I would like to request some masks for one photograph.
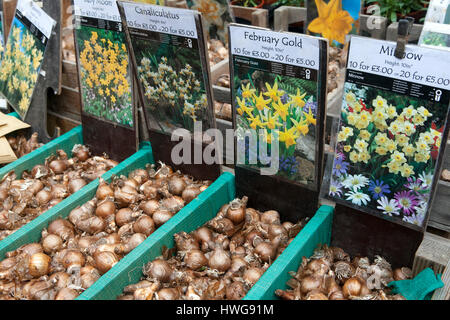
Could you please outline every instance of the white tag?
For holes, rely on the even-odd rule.
[[[191,10],[143,4],[123,2],[123,5],[128,26],[134,28],[150,31],[163,33],[186,37],[193,38],[198,38],[195,20],[196,11]]]
[[[443,89],[450,90],[450,78],[449,74],[450,66],[450,61],[447,51],[430,49],[407,44],[405,51],[405,55],[403,59],[399,59],[394,56],[396,43],[368,38],[352,36],[348,64],[348,69],[364,72],[420,84]]]
[[[56,23],[45,11],[32,1],[28,0],[19,0],[17,5],[17,9],[38,29],[44,34],[47,39],[49,39],[52,31],[53,27]]]
[[[256,28],[242,27],[234,25],[230,26],[231,54],[270,61],[318,70],[320,53],[319,43],[319,39],[295,34],[255,29]]]
[[[111,21],[117,22],[121,22],[121,20],[117,5],[116,0],[74,0],[74,7],[75,15]]]

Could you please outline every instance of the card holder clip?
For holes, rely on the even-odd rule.
[[[412,17],[407,17],[404,19],[400,19],[398,25],[397,43],[396,48],[394,54],[395,57],[399,59],[403,59],[404,57],[406,45],[408,43],[408,39],[414,22],[414,18]]]

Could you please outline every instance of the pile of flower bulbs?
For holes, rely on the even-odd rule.
[[[208,40],[207,46],[210,64],[210,68],[211,67],[220,62],[228,58],[229,55],[228,50],[221,40],[214,39],[210,39],[212,40]]]
[[[229,58],[229,53],[227,48],[222,41],[216,39],[208,40],[208,51],[210,66],[211,68],[220,62]],[[214,84],[222,87],[229,88],[230,86],[230,77],[229,73],[220,75]]]
[[[176,247],[170,250],[165,250],[161,256],[144,266],[143,271],[144,276],[140,282],[125,287],[122,295],[117,299],[126,300],[223,300],[235,300],[242,299],[268,268],[271,264],[283,251],[298,233],[304,225],[305,220],[295,225],[289,222],[281,223],[279,213],[275,211],[260,212],[246,207],[248,197],[243,197],[223,206],[215,218],[191,233],[181,232],[174,235]]]
[[[38,133],[33,133],[31,137],[27,140],[24,135],[20,134],[16,136],[11,135],[7,139],[17,158],[20,158],[27,154],[28,154],[44,145],[38,141]]]
[[[140,244],[159,227],[167,221],[182,208],[208,187],[210,181],[196,182],[190,177],[173,171],[170,167],[164,165],[157,171],[152,167],[145,169],[138,169],[130,173],[128,177],[116,177],[110,185],[102,181],[96,192],[96,197],[83,205],[72,210],[67,219],[58,219],[50,223],[47,229],[43,229],[40,242],[27,244],[14,251],[6,253],[6,259],[0,262],[0,299],[72,300],[89,287],[128,253]]]
[[[329,53],[328,76],[328,83],[327,87],[328,93],[332,91],[338,87],[339,83],[343,83],[345,79],[341,75],[341,70],[346,67],[347,51],[343,49],[335,47],[329,47]]]
[[[35,165],[30,172],[26,171],[22,173],[22,178],[18,180],[13,170],[0,181],[0,241],[17,230],[89,183],[99,177],[119,163],[105,157],[91,156],[88,147],[81,145],[75,145],[72,151],[73,157],[69,159],[67,154],[62,150],[58,150],[55,155],[48,157],[43,164]]]
[[[405,267],[393,270],[388,262],[380,256],[376,256],[372,264],[368,257],[354,257],[351,261],[350,257],[343,249],[335,247],[328,247],[325,245],[315,251],[314,255],[309,259],[304,258],[297,272],[289,272],[292,277],[287,283],[290,289],[284,290],[276,290],[275,294],[285,300],[404,300],[405,298],[400,295],[389,295],[390,290],[387,286],[388,283],[395,280],[403,280],[411,278],[412,271]]]

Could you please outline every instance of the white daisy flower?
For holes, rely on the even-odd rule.
[[[348,175],[344,180],[342,183],[345,188],[350,189],[354,191],[357,191],[358,189],[367,185],[369,181],[369,179],[360,174],[356,175]]]
[[[379,205],[380,206],[377,206],[378,209],[383,210],[383,213],[386,214],[390,215],[394,214],[395,215],[399,215],[399,211],[400,209],[397,205],[394,199],[389,200],[386,196],[382,197],[378,200],[377,201]]]
[[[370,201],[370,197],[366,194],[360,192],[354,191],[356,192],[351,191],[345,194],[346,197],[347,195],[347,200],[349,200],[354,204],[359,205],[357,206],[365,205]]]
[[[433,174],[430,173],[426,174],[425,175],[423,171],[419,176],[419,178],[423,183],[423,185],[424,187],[431,186],[433,178]]]

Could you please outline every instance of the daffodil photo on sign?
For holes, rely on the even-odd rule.
[[[319,35],[329,40],[331,45],[345,44],[346,40],[345,37],[351,33],[356,33],[355,23],[359,18],[359,14],[361,2],[356,0],[349,0],[345,1],[341,0],[308,0],[308,17],[316,17],[310,21],[308,25],[307,30],[314,35]]]
[[[20,115],[23,120],[29,108],[34,90],[38,77],[45,50],[45,46],[24,26],[20,20],[14,18],[12,24],[10,34],[6,45],[4,49],[0,67],[0,91],[2,94]]]
[[[241,66],[235,66],[234,75],[234,96],[236,108],[236,133],[239,141],[245,141],[246,159],[245,165],[257,170],[271,165],[270,161],[279,161],[277,176],[296,183],[313,186],[316,182],[315,162],[316,156],[316,131],[318,109],[317,96],[317,82],[278,75]],[[246,132],[254,132],[257,136],[262,130],[264,141],[259,140],[257,146],[245,139]],[[279,159],[272,159],[271,154],[272,140],[276,139],[276,133],[278,133],[279,147]],[[262,154],[268,154],[268,159],[261,159]],[[263,146],[267,152],[258,151]],[[257,159],[256,163],[251,163],[252,158]]]
[[[76,40],[78,45],[82,103],[84,112],[92,116],[111,122],[129,127],[133,127],[133,115],[131,85],[129,66],[129,59],[124,37],[122,33],[109,30],[94,28],[82,25],[76,31]]]
[[[200,122],[205,130],[211,126],[212,114],[208,107],[208,102],[203,75],[201,60],[199,51],[195,49],[152,41],[135,38],[132,41],[137,63],[139,81],[143,90],[146,111],[150,128],[157,131],[170,134],[178,128],[183,128],[193,132],[195,123]]]
[[[420,226],[424,223],[434,175],[447,114],[447,106],[441,104],[355,84],[346,83],[334,162],[332,169],[329,193],[331,197],[344,201],[358,207],[383,216]]]

